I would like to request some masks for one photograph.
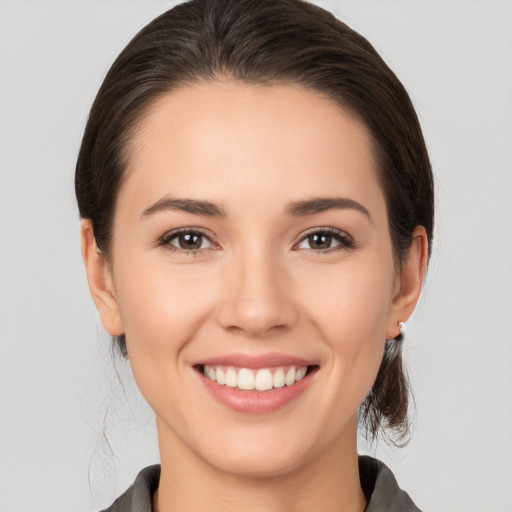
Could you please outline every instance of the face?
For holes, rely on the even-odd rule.
[[[131,366],[140,390],[156,413],[161,446],[231,473],[260,475],[281,474],[331,453],[355,446],[356,415],[377,374],[386,338],[398,334],[396,308],[401,281],[392,256],[385,200],[378,182],[369,136],[363,125],[333,102],[298,87],[246,85],[228,81],[191,86],[162,97],[144,118],[129,148],[129,167],[116,204],[109,276],[114,305],[109,317],[100,311],[105,327],[113,334],[125,333]]]

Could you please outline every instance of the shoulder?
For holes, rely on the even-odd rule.
[[[400,488],[391,470],[383,463],[369,456],[359,456],[359,467],[361,484],[368,500],[368,505],[365,512],[421,512],[413,502],[407,493]]]
[[[153,512],[152,503],[152,497],[159,485],[160,473],[160,465],[154,465],[145,468],[138,474],[134,482],[123,495],[116,499],[113,504],[101,512]]]

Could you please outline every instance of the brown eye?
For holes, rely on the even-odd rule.
[[[305,234],[301,241],[297,244],[296,248],[298,249],[314,251],[325,251],[341,249],[350,249],[354,247],[354,242],[352,238],[344,232],[332,229],[312,231]]]
[[[160,241],[159,245],[164,246],[170,250],[177,251],[194,252],[198,252],[205,249],[215,248],[215,244],[213,244],[209,237],[198,231],[185,230],[166,234]]]
[[[327,249],[331,247],[333,240],[331,235],[323,233],[318,234],[309,235],[307,239],[311,249]]]
[[[180,248],[187,250],[196,250],[201,248],[203,241],[203,235],[195,233],[184,233],[177,235],[176,239]]]

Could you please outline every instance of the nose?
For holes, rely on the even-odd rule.
[[[237,331],[247,336],[267,336],[291,328],[297,321],[298,315],[292,282],[285,269],[276,264],[275,258],[255,250],[253,254],[240,256],[229,265],[229,278],[225,280],[226,286],[223,292],[223,298],[218,313],[218,319],[223,328],[232,331]]]

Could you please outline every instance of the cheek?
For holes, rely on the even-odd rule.
[[[328,363],[331,367],[332,385],[327,387],[337,393],[343,388],[343,398],[358,406],[363,401],[373,384],[381,362],[386,338],[387,319],[392,299],[394,278],[394,268],[391,259],[388,265],[381,265],[373,259],[363,264],[352,267],[348,265],[343,270],[335,269],[323,274],[321,280],[316,279],[315,293],[310,297],[309,306],[310,315],[321,334],[323,343],[327,345],[332,357]]]
[[[158,258],[150,261],[146,258],[127,258],[120,262],[117,270],[116,292],[125,330],[128,353],[135,378],[143,393],[148,386],[158,387],[159,379],[165,380],[174,378],[176,373],[169,375],[168,364],[172,361],[179,374],[182,370],[180,363],[183,349],[198,331],[211,310],[212,297],[208,288],[200,284],[207,281],[206,271],[204,276],[196,275],[202,270],[198,267],[194,269],[195,277],[191,277],[191,271],[185,268],[176,270],[165,263],[165,254],[161,262]]]
[[[391,258],[389,263],[378,262],[378,258],[367,258],[356,262],[329,268],[315,274],[315,279],[310,281],[315,286],[308,286],[309,291],[303,295],[308,298],[308,307],[318,326],[329,332],[329,338],[335,339],[339,338],[341,343],[352,344],[351,340],[366,340],[370,342],[377,337],[380,341],[385,338],[387,316],[392,302],[393,288],[395,273]]]
[[[170,266],[157,260],[150,261],[142,258],[126,258],[118,267],[118,284],[116,291],[125,329],[127,348],[133,375],[139,389],[157,415],[161,417],[169,417],[170,403],[173,411],[180,410],[185,407],[187,399],[180,391],[190,369],[187,365],[184,354],[211,311],[212,293],[208,287],[200,286],[207,276],[198,275],[199,267],[193,269],[197,278],[192,278],[190,271],[184,269],[170,271]],[[188,428],[186,415],[173,413],[172,417],[176,428],[186,432]]]
[[[188,337],[199,325],[201,319],[206,313],[209,294],[207,287],[209,272],[199,266],[192,268],[184,266],[178,269],[166,263],[165,254],[161,257],[155,258],[136,257],[131,259],[125,258],[117,270],[119,278],[116,282],[116,291],[121,314],[127,335],[132,338],[134,343],[147,345],[151,349],[160,345],[169,347]]]

